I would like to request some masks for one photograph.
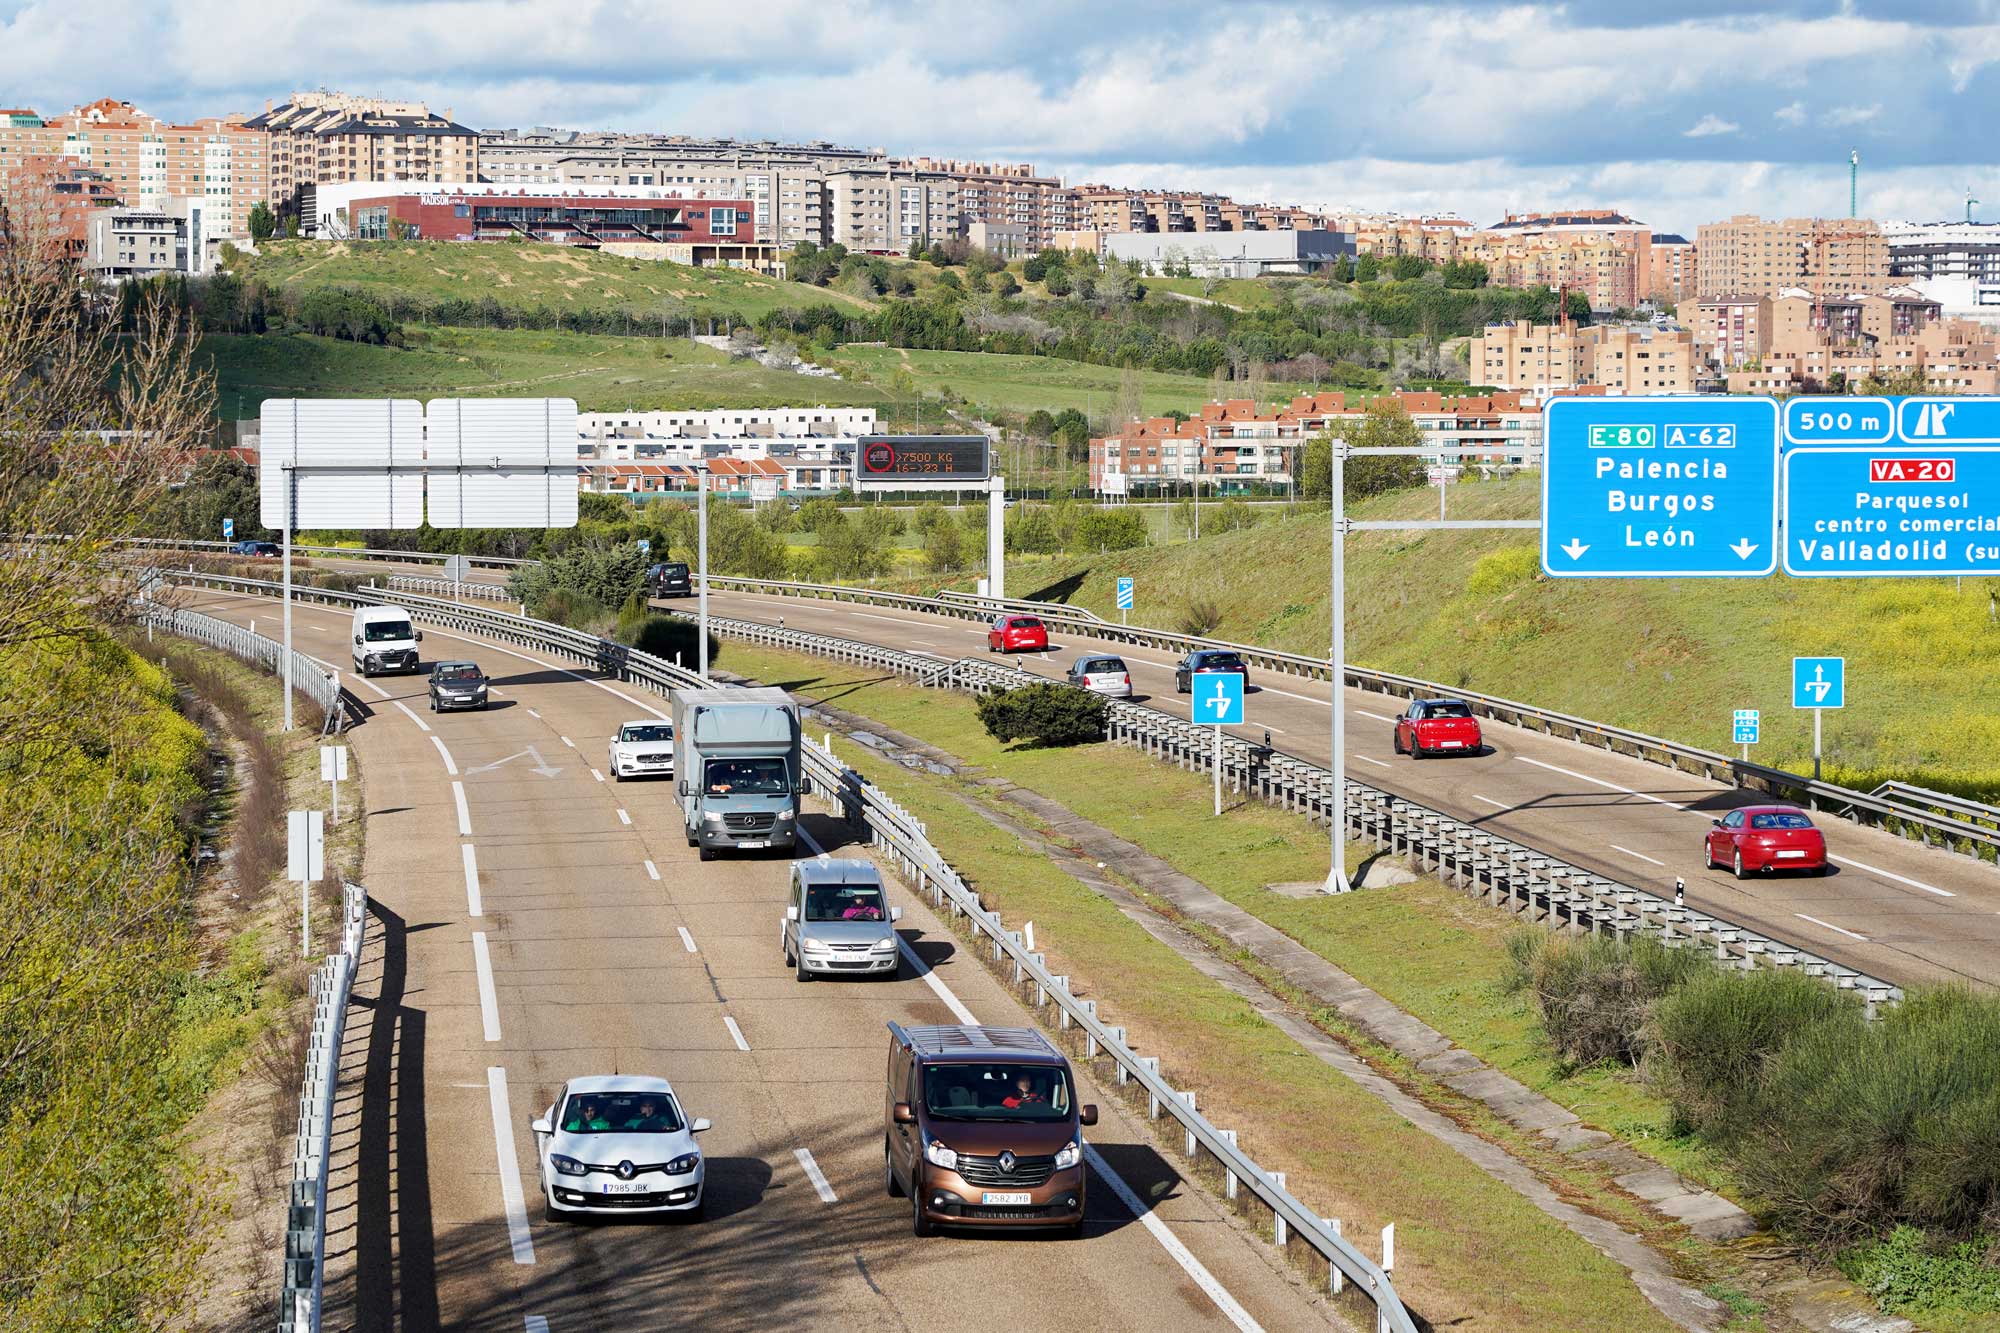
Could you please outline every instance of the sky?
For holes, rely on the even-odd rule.
[[[1961,218],[1967,191],[1994,201],[1975,215],[2000,219],[2000,169],[1990,131],[2000,110],[2000,0],[1574,0],[1565,4],[1219,0],[943,0],[919,5],[860,0],[694,0],[671,6],[643,0],[320,0],[312,5],[256,0],[0,0],[0,104],[54,113],[108,95],[171,119],[256,110],[298,86],[421,99],[477,128],[539,125],[836,142],[910,155],[1024,163],[1078,182],[1219,191],[1246,200],[1459,215],[1482,226],[1513,210],[1609,206],[1673,232],[1743,211],[1771,217],[1846,214],[1849,150],[1861,153],[1860,213],[1879,218]]]

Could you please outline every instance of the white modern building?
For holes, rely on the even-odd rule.
[[[1888,246],[1891,274],[1908,279],[1968,279],[2000,284],[2000,224],[1963,221],[1925,223],[1893,221],[1880,224]]]
[[[1263,231],[1169,232],[1112,232],[1102,237],[1102,252],[1106,258],[1140,262],[1149,273],[1177,272],[1184,266],[1192,276],[1208,278],[1253,278],[1267,274],[1303,274],[1324,271],[1339,259],[1356,255],[1355,237],[1352,233],[1308,230],[1273,230]]]
[[[577,420],[584,488],[607,493],[640,494],[693,490],[703,475],[713,491],[746,491],[755,499],[774,499],[779,494],[829,493],[851,484],[856,440],[879,430],[876,408],[822,407],[684,411],[580,413]]]

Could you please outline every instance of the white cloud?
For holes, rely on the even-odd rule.
[[[1713,114],[1706,114],[1694,126],[1683,132],[1683,137],[1699,138],[1733,134],[1739,132],[1740,124],[1724,120]]]
[[[1790,127],[1800,127],[1806,122],[1807,114],[1805,104],[1801,101],[1795,101],[1773,112],[1774,119]]]
[[[1832,127],[1849,127],[1865,124],[1874,120],[1881,114],[1883,108],[1879,102],[1865,107],[1859,106],[1847,106],[1836,108],[1826,114],[1825,123]]]

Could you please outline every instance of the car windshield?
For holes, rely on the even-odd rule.
[[[1751,826],[1755,829],[1775,830],[1784,829],[1810,829],[1814,827],[1809,819],[1804,814],[1790,813],[1755,814],[1751,820]]]
[[[1195,664],[1198,669],[1221,670],[1242,669],[1242,663],[1234,653],[1213,653],[1198,656]]]
[[[1425,715],[1430,718],[1464,719],[1472,717],[1469,707],[1461,702],[1430,704]]]
[[[1068,1071],[1060,1066],[995,1063],[949,1063],[926,1066],[924,1073],[924,1094],[929,1114],[933,1119],[1048,1122],[1068,1119],[1073,1107]]]
[[[475,681],[481,678],[481,673],[475,664],[455,664],[434,668],[434,677],[440,681],[451,682],[464,682]]]
[[[1082,669],[1085,674],[1104,673],[1122,673],[1126,671],[1126,665],[1121,659],[1113,658],[1102,658],[1093,660],[1085,663]]]
[[[805,918],[809,922],[856,921],[879,922],[887,919],[881,888],[874,884],[815,884],[807,887]]]
[[[1010,622],[1010,627],[1019,630],[1029,630],[1041,628],[1041,622],[1033,618],[1018,618]]]
[[[658,566],[658,572],[662,577],[673,578],[686,578],[690,572],[687,565],[683,563],[669,563]]]
[[[785,761],[777,758],[709,760],[704,769],[705,792],[710,795],[739,794],[782,795],[790,791]]]
[[[671,1096],[661,1093],[621,1090],[572,1094],[566,1102],[558,1122],[563,1132],[573,1134],[633,1133],[673,1133],[684,1127],[678,1108]]]
[[[620,742],[664,742],[674,739],[671,724],[655,723],[653,724],[635,724],[624,726],[619,735]]]
[[[364,639],[368,642],[378,642],[410,639],[412,635],[411,624],[406,621],[370,621],[364,625]]]

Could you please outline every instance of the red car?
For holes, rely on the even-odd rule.
[[[1030,615],[1005,615],[996,618],[988,632],[987,639],[989,652],[1048,651],[1049,643],[1046,628],[1038,618]]]
[[[1714,821],[1706,836],[1705,857],[1708,868],[1729,868],[1739,880],[1754,872],[1769,873],[1775,870],[1805,870],[1825,875],[1828,864],[1824,836],[1803,811],[1787,806],[1752,806],[1734,810]]]
[[[1407,753],[1417,759],[1440,754],[1480,754],[1483,749],[1483,739],[1479,723],[1466,702],[1449,699],[1414,700],[1395,724],[1393,746],[1397,754]]]

